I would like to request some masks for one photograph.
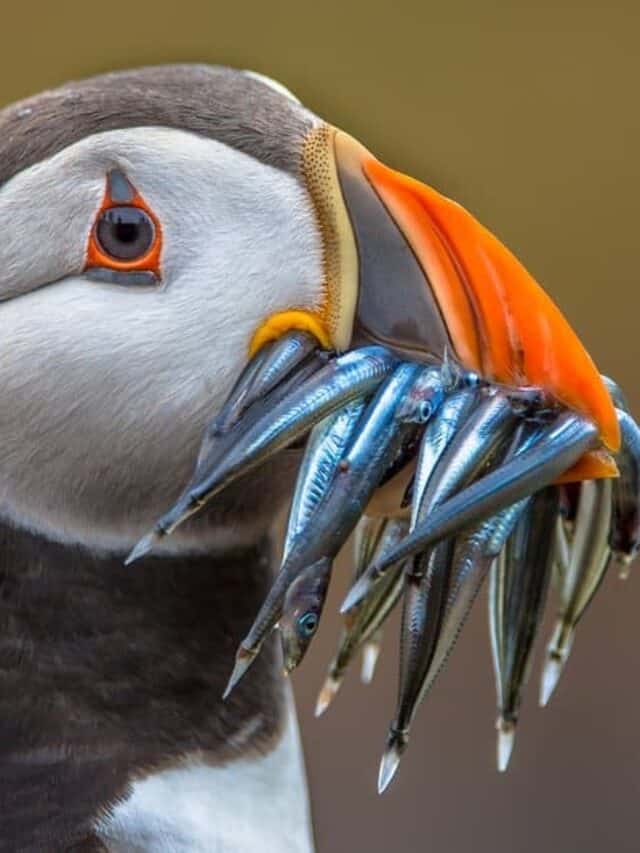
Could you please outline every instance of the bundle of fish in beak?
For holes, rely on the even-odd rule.
[[[626,568],[640,542],[640,431],[613,382],[606,381],[615,399],[622,440],[618,461],[621,476],[564,484],[564,475],[586,454],[602,447],[597,427],[591,420],[552,401],[537,389],[498,387],[461,368],[449,357],[439,364],[409,361],[381,345],[364,346],[341,355],[321,349],[311,334],[295,331],[263,346],[247,365],[224,406],[207,428],[194,475],[181,497],[133,551],[128,561],[137,559],[236,479],[275,453],[308,435],[289,514],[281,567],[268,596],[238,651],[227,694],[246,672],[272,629],[279,629],[286,673],[298,666],[318,628],[335,557],[354,530],[356,535],[356,580],[343,603],[344,633],[318,700],[317,713],[323,712],[338,691],[346,669],[359,651],[364,651],[363,680],[372,679],[384,621],[402,598],[399,700],[380,769],[379,790],[387,788],[407,744],[414,714],[446,662],[486,576],[490,576],[489,605],[491,639],[497,686],[498,768],[505,770],[511,753],[523,688],[527,679],[533,644],[542,620],[550,578],[554,575],[561,603],[542,678],[541,703],[546,704],[566,663],[577,625],[612,561]],[[366,514],[376,493],[409,474],[408,487],[386,517]]]
[[[399,695],[380,769],[379,790],[387,788],[407,745],[415,712],[445,664],[485,579],[489,576],[489,622],[497,689],[498,766],[504,771],[510,758],[522,696],[552,577],[558,592],[558,614],[542,677],[541,702],[546,705],[566,663],[578,623],[612,562],[626,570],[640,544],[640,431],[616,385],[601,375],[562,313],[517,259],[464,209],[427,186],[384,166],[347,134],[333,128],[309,138],[310,183],[317,179],[328,282],[322,301],[284,309],[265,318],[249,343],[249,360],[223,406],[206,429],[195,470],[181,497],[131,553],[129,561],[139,558],[234,481],[286,447],[307,442],[290,508],[281,567],[256,619],[239,647],[227,694],[250,667],[271,631],[279,629],[287,673],[300,664],[318,628],[336,555],[355,530],[357,577],[343,604],[344,632],[317,702],[320,714],[336,695],[349,663],[362,651],[364,680],[371,679],[385,620],[402,599]]]

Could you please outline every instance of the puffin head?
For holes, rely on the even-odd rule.
[[[271,340],[296,329],[309,333],[324,347],[344,351],[360,341],[378,342],[419,359],[451,353],[467,368],[499,382],[542,385],[566,403],[591,415],[611,448],[617,439],[611,402],[590,361],[561,319],[535,292],[545,324],[546,359],[532,355],[539,328],[522,312],[534,290],[515,260],[463,211],[430,189],[383,166],[356,141],[312,114],[280,85],[253,73],[206,66],[167,66],[108,74],[66,86],[6,108],[0,115],[0,216],[4,225],[0,250],[1,390],[0,439],[3,449],[2,508],[12,521],[55,538],[107,549],[128,549],[177,495],[191,472],[205,423],[217,412],[249,357]],[[297,452],[287,451],[232,488],[164,544],[168,548],[204,548],[261,532],[290,486]],[[561,367],[568,346],[571,358],[571,382]],[[502,286],[515,272],[520,295]],[[482,249],[468,257],[461,248],[474,242]],[[484,285],[491,269],[493,291]]]
[[[0,312],[2,324],[0,440],[4,448],[1,500],[5,513],[17,523],[58,538],[104,548],[128,548],[178,492],[191,470],[204,424],[218,408],[246,360],[251,340],[265,319],[296,305],[313,306],[323,299],[325,273],[322,234],[302,169],[303,140],[321,123],[281,87],[253,74],[221,68],[182,66],[109,74],[58,89],[6,108],[1,114],[0,214],[5,225],[0,250]],[[270,490],[238,488],[176,540],[205,546],[261,529],[272,512],[273,492],[286,489],[288,465],[279,458],[277,482]],[[260,477],[270,482],[268,467]]]

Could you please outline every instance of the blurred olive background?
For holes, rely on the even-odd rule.
[[[621,381],[640,416],[636,366],[640,354],[638,264],[640,6],[635,2],[511,2],[464,0],[441,2],[233,2],[37,3],[3,4],[0,97],[2,104],[66,80],[118,67],[181,60],[203,61],[252,68],[285,82],[310,108],[358,137],[388,163],[433,184],[468,206],[515,250],[564,309],[602,370]],[[640,794],[640,685],[637,678],[640,637],[640,576],[625,584],[610,576],[582,625],[566,673],[548,710],[537,709],[539,654],[530,683],[511,767],[504,777],[495,772],[494,696],[483,599],[479,602],[450,665],[418,717],[397,781],[382,799],[375,794],[377,766],[395,696],[396,636],[390,629],[375,685],[362,688],[353,673],[328,715],[316,722],[312,710],[339,625],[334,613],[350,569],[344,558],[322,633],[295,682],[307,755],[319,851],[478,853],[625,853],[640,850],[638,798]]]

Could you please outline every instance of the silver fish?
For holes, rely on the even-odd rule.
[[[366,404],[362,399],[350,403],[315,426],[308,441],[298,477],[289,515],[283,553],[284,563],[297,537],[309,535],[309,526],[314,514],[328,490]],[[331,571],[332,560],[322,560],[302,571],[294,580],[286,593],[278,626],[280,632],[285,673],[290,673],[302,660],[319,624],[327,592]]]
[[[216,456],[216,464],[202,473],[176,503],[156,524],[154,530],[137,544],[127,559],[127,564],[149,552],[156,539],[171,534],[177,526],[199,510],[216,494],[230,483],[306,433],[318,422],[351,401],[371,394],[392,372],[398,359],[384,347],[371,346],[355,350],[330,361],[301,385],[294,384],[290,393],[278,394],[274,405],[270,405],[270,394],[262,402],[259,417],[250,418],[249,426],[238,435],[234,431],[230,434],[235,440]]]
[[[394,718],[389,728],[386,746],[380,765],[378,780],[378,794],[388,787],[398,768],[401,757],[407,746],[411,724],[420,699],[421,690],[429,667],[440,631],[453,550],[452,540],[444,540],[429,551],[412,558],[413,568],[404,572],[404,594],[401,629],[399,696]]]
[[[256,375],[270,355],[275,342],[270,342],[264,345],[247,364],[234,384],[222,408],[211,424],[210,429],[211,433],[218,435],[225,433],[238,421],[242,413],[249,405],[250,394]]]
[[[445,665],[454,648],[460,633],[490,568],[500,549],[493,544],[497,541],[506,539],[524,510],[528,499],[525,499],[456,538],[450,579],[441,630],[423,688],[423,696],[429,691]]]
[[[324,559],[333,559],[356,525],[402,439],[402,429],[396,417],[398,405],[422,368],[414,364],[400,364],[379,390],[362,415],[355,437],[340,463],[338,476],[334,478],[329,491],[314,515],[313,537],[298,537],[294,542],[251,629],[241,644],[236,657],[236,663],[225,696],[241,677],[257,654],[265,638],[281,614],[282,603],[289,585],[301,570]]]
[[[552,486],[539,491],[529,501],[502,553],[492,566],[489,599],[489,612],[498,709],[497,729],[498,733],[497,759],[500,772],[506,770],[512,752],[523,689],[529,675],[532,649],[542,618],[548,585],[554,560],[555,540],[548,532],[554,528],[558,510],[558,490]]]
[[[433,419],[428,422],[420,448],[414,481],[411,525],[415,525],[419,503],[425,487],[445,449],[472,409],[477,400],[476,390],[467,388],[456,392],[445,398],[436,412]],[[381,581],[381,577],[371,578],[368,569],[358,577],[348,594],[341,608],[341,612],[345,613],[354,607],[371,592],[373,584]]]
[[[444,398],[447,380],[443,377],[443,366],[428,366],[419,373],[414,384],[400,402],[397,415],[398,421],[403,424],[403,439],[396,454],[392,460],[381,481],[381,487],[412,462],[418,451],[425,425],[439,408]]]
[[[362,650],[362,662],[360,676],[362,684],[370,684],[373,679],[378,659],[381,651],[384,630],[381,628],[374,632],[370,639],[363,643]],[[400,594],[402,589],[402,585],[399,582],[398,587]]]
[[[380,542],[380,535],[386,531],[387,524],[400,526],[396,528],[398,541],[405,535],[408,529],[407,522],[403,519],[371,518],[363,516],[356,529],[356,535],[354,539],[354,546],[356,557],[354,579],[358,578],[369,564]],[[383,631],[381,627],[374,631],[372,624],[363,633],[361,642],[362,652],[361,681],[367,685],[372,682],[382,643]],[[393,601],[393,596],[384,596],[381,590],[382,605],[376,615],[382,625],[388,614],[395,606],[397,599]],[[357,610],[344,616],[345,630],[343,634],[343,638],[357,615]],[[377,529],[376,537],[367,537],[368,541],[365,546],[365,531],[368,524]],[[402,586],[398,573],[397,581],[398,597]],[[325,709],[318,710],[318,703],[316,709],[316,717]]]
[[[346,615],[344,627],[338,649],[330,665],[327,677],[318,697],[316,708],[316,717],[324,712],[339,690],[347,669],[359,650],[370,644],[367,665],[369,673],[376,662],[371,660],[372,654],[377,658],[380,641],[380,627],[395,606],[401,594],[403,582],[401,572],[389,572],[384,583],[379,584],[360,604]],[[375,553],[384,551],[393,546],[405,536],[408,529],[408,521],[400,519],[392,519],[383,521],[382,530],[377,529],[375,539],[367,537],[366,547],[359,549],[359,567],[366,566]]]
[[[614,481],[612,487],[612,519],[609,540],[611,550],[610,561],[618,565],[620,579],[628,578],[631,564],[640,546],[640,433],[637,423],[632,419],[627,399],[619,386],[607,376],[601,376],[616,407],[621,433],[621,448],[616,460],[621,476]]]
[[[574,464],[586,451],[597,447],[599,441],[597,426],[573,413],[563,413],[544,431],[533,447],[488,473],[440,504],[403,542],[383,558],[376,559],[366,572],[374,578],[395,562],[406,559],[467,526],[487,518],[552,482]]]
[[[292,583],[288,589],[283,603],[282,612],[278,624],[281,640],[285,673],[290,674],[301,662],[318,628],[329,584],[332,564],[330,560],[324,560],[303,570]]]
[[[399,420],[423,425],[432,419],[434,414],[441,405],[449,388],[449,381],[443,374],[442,366],[432,366],[425,367],[408,394],[399,407],[398,416]]]
[[[271,390],[292,374],[305,359],[319,347],[318,341],[309,333],[302,331],[294,331],[267,345],[268,349],[268,356],[262,360],[246,393],[239,414],[257,400],[269,394]]]
[[[319,348],[318,341],[310,334],[300,331],[293,331],[276,340],[266,343],[250,360],[228,396],[219,414],[212,423],[212,430],[218,433],[225,433],[238,422],[242,415],[253,403],[269,394],[274,388],[292,374],[295,369],[312,353]]]
[[[254,403],[264,397],[299,368],[300,364],[313,353],[319,350],[318,340],[306,332],[292,331],[275,341],[270,341],[260,348],[247,365],[231,390],[220,412],[210,425],[209,432],[215,435],[224,434],[237,424],[243,414]]]
[[[300,467],[289,513],[282,560],[285,561],[296,538],[304,532],[335,477],[340,463],[366,405],[365,401],[361,399],[351,402],[316,425],[311,432]]]
[[[437,464],[453,438],[459,431],[478,401],[478,391],[474,388],[465,388],[450,395],[443,403],[435,418],[429,423],[425,431],[419,454],[414,481],[411,514],[411,530],[415,527],[418,520],[418,513],[425,490],[433,475]]]
[[[417,511],[412,513],[412,527],[420,523],[433,508],[447,498],[476,475],[514,430],[517,422],[517,416],[507,395],[500,392],[486,391],[480,395],[477,404],[439,458],[421,493],[416,494]]]
[[[584,481],[581,491],[575,530],[568,568],[560,589],[560,605],[556,625],[547,650],[547,655],[543,671],[540,692],[540,704],[545,707],[556,687],[570,652],[577,625],[602,581],[607,567],[609,550],[607,540],[610,521],[611,493],[611,479]]]
[[[265,417],[277,404],[303,385],[316,373],[327,364],[330,354],[323,350],[316,349],[299,364],[294,371],[263,396],[256,399],[242,411],[241,417],[233,421],[233,413],[224,414],[225,422],[221,427],[221,415],[216,416],[205,428],[193,473],[189,482],[175,505],[173,512],[177,512],[179,507],[188,506],[188,500],[191,489],[205,478],[208,474],[228,453],[233,446],[240,441],[256,422]],[[254,358],[249,367],[256,361],[258,370],[261,365],[261,350]],[[265,356],[269,354],[268,348]]]
[[[553,571],[554,585],[560,591],[568,570],[570,561],[571,545],[571,540],[568,532],[567,527],[560,513],[556,519],[554,527],[554,533],[555,543],[554,554],[555,554]]]
[[[634,419],[625,411],[616,409],[621,430],[622,441],[620,451],[616,458],[620,474],[612,483],[612,515],[608,541],[612,559],[619,565],[621,577],[627,577],[632,561],[640,548],[640,429]]]
[[[375,489],[402,440],[404,425],[398,422],[397,408],[421,368],[412,364],[401,364],[384,384],[364,411],[351,442],[338,467],[338,475],[334,479],[319,511],[314,518],[314,533],[312,541],[301,542],[292,549],[290,556],[308,564],[310,557],[323,556],[336,553],[354,528]]]
[[[601,374],[601,377],[611,397],[615,407],[629,413],[630,409],[625,395],[621,388],[614,380],[607,376]]]
[[[402,440],[395,455],[380,482],[380,488],[407,467],[414,459],[419,449],[425,425],[439,408],[444,398],[450,380],[444,376],[447,372],[443,366],[431,366],[425,367],[418,375],[415,382],[399,403],[397,415],[398,421],[403,425]]]
[[[401,633],[400,676],[399,698],[395,716],[389,730],[386,749],[381,762],[378,788],[381,793],[393,778],[408,742],[410,726],[418,705],[424,695],[424,686],[438,641],[444,613],[455,544],[450,540],[444,540],[430,550],[414,558],[411,568],[405,574],[405,593]],[[440,503],[462,487],[482,469],[514,430],[518,418],[507,395],[501,392],[486,392],[481,395],[479,403],[439,458],[421,496],[417,513],[418,524]]]
[[[397,449],[381,479],[379,486],[381,488],[408,467],[414,460],[418,452],[422,436],[423,428],[419,425],[413,422],[401,422],[402,435],[402,439]]]
[[[456,539],[451,574],[441,631],[423,689],[423,696],[430,690],[449,657],[492,563],[499,554],[531,498],[525,498],[503,510],[498,514],[460,534]],[[519,426],[505,455],[495,462],[502,464],[532,446],[538,438],[539,427],[524,422]]]
[[[250,429],[203,482],[193,487],[191,492],[192,500],[200,506],[232,481],[258,465],[265,459],[294,441],[322,419],[351,401],[371,393],[392,373],[397,361],[391,353],[382,347],[372,346],[347,353],[330,362],[301,387],[294,390],[291,395],[282,400]]]
[[[353,549],[354,577],[357,578],[367,566],[375,551],[388,521],[385,517],[375,517],[364,514],[357,523],[353,536]]]

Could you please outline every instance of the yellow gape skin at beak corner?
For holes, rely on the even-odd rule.
[[[313,335],[324,348],[331,348],[333,344],[329,333],[319,317],[308,311],[298,310],[289,310],[272,315],[261,325],[252,337],[249,347],[249,356],[251,357],[269,341],[276,340],[286,333],[295,330],[307,332]]]
[[[303,153],[303,174],[313,204],[322,238],[323,254],[323,295],[320,304],[311,308],[296,306],[289,310],[272,315],[258,328],[250,343],[250,355],[254,354],[264,343],[292,330],[307,331],[314,335],[323,346],[342,351],[348,349],[352,338],[358,294],[358,254],[352,227],[341,189],[335,157],[335,137],[338,131],[330,125],[324,124],[310,131],[305,141]]]

